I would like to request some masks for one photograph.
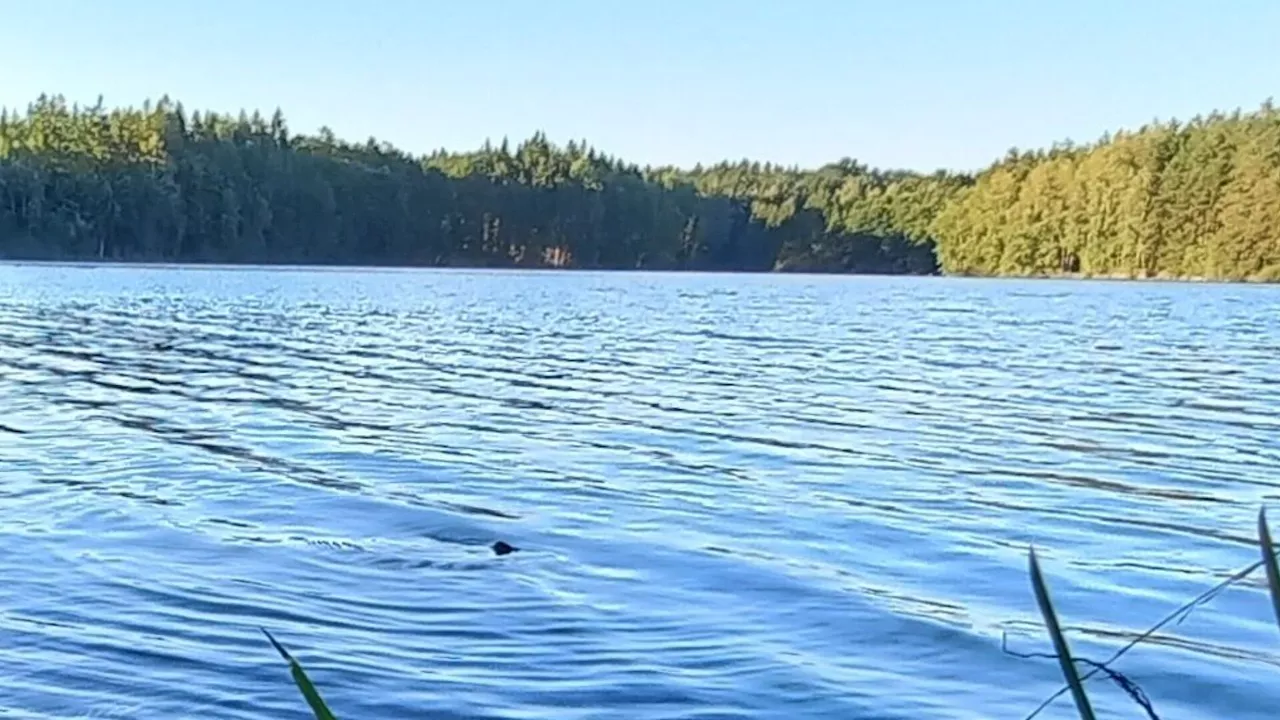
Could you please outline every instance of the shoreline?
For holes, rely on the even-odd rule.
[[[80,108],[48,93],[0,127],[0,183],[11,189],[0,212],[0,257],[54,264],[189,267],[433,267],[538,270],[954,276],[1280,284],[1280,250],[1273,241],[1280,218],[1280,191],[1269,182],[1280,164],[1268,151],[1280,112],[1269,102],[1251,113],[1212,116],[1204,123],[1148,125],[1086,145],[1009,153],[988,168],[973,173],[888,171],[844,160],[804,170],[741,159],[687,168],[639,166],[575,141],[559,147],[539,131],[516,145],[415,155],[375,141],[351,143],[325,131],[315,135],[289,133],[283,114],[245,116],[208,112],[190,116],[168,99],[138,108]],[[1137,175],[1118,159],[1151,155],[1159,161]],[[46,127],[61,127],[76,143],[49,145],[43,133]],[[1202,149],[1212,147],[1221,161],[1202,168]]]
[[[0,267],[43,267],[93,269],[162,269],[192,271],[301,272],[419,272],[522,273],[599,273],[719,275],[756,275],[879,278],[931,278],[959,280],[980,280],[1167,283],[1171,284],[1268,285],[1280,285],[1280,281],[1257,278],[1232,279],[1191,276],[1069,273],[1053,274],[1004,274],[986,275],[967,273],[890,273],[808,270],[802,271],[780,270],[726,270],[663,268],[601,268],[551,266],[423,265],[387,265],[371,264],[234,262],[118,260],[49,260],[0,258]]]

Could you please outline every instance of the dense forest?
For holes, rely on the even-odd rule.
[[[935,218],[929,232],[936,239],[940,266],[952,274],[1025,275],[1079,274],[1100,276],[1280,280],[1280,113],[1268,102],[1255,112],[1197,117],[1188,122],[1153,123],[1134,132],[1122,132],[1090,146],[1059,145],[1047,151],[1020,153],[1015,151],[985,171]]]
[[[413,156],[382,142],[348,143],[323,128],[314,135],[291,134],[283,115],[191,113],[166,98],[135,108],[78,107],[44,95],[22,113],[0,112],[0,258],[29,259],[606,268],[1039,275],[1060,274],[1280,279],[1280,115],[1269,103],[1256,112],[1155,124],[1086,146],[1062,145],[1038,152],[1013,152],[978,174],[881,172],[847,159],[812,171],[740,161],[696,168],[638,167],[574,141],[558,147],[540,133],[514,146],[487,144],[476,151]]]

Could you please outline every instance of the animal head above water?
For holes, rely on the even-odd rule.
[[[503,541],[496,541],[491,547],[495,554],[499,556],[507,555],[518,551],[519,549]]]

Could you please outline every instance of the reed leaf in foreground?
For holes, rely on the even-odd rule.
[[[1277,564],[1276,552],[1266,517],[1265,507],[1260,510],[1258,524],[1258,529],[1264,567],[1274,610],[1276,614],[1278,624],[1280,624],[1280,568]]]
[[[1033,588],[1041,613],[1054,645],[1057,658],[1082,720],[1097,720],[1076,668],[1065,637],[1063,634],[1033,547],[1030,552],[1030,571]]]
[[[331,712],[315,687],[307,676],[301,665],[291,655],[266,629],[262,628],[261,630],[277,651],[289,664],[292,677],[314,714],[317,720],[337,720],[335,715]]]

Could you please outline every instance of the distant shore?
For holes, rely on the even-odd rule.
[[[199,261],[77,260],[61,260],[0,258],[0,267],[54,267],[96,269],[107,268],[266,272],[400,272],[408,273],[430,271],[451,272],[517,273],[611,273],[717,275],[756,275],[895,278],[904,277],[984,280],[1127,282],[1185,284],[1277,285],[1280,280],[1258,278],[1218,279],[1201,276],[1142,275],[1073,273],[1021,275],[984,275],[957,273],[871,273],[777,270],[751,271],[700,270],[671,268],[596,268],[535,266],[391,265],[203,262]]]
[[[846,158],[811,170],[742,160],[689,168],[637,166],[576,140],[558,146],[540,132],[518,143],[486,144],[475,151],[412,155],[375,140],[347,143],[325,129],[314,135],[294,134],[281,114],[192,112],[167,98],[135,108],[75,107],[56,95],[45,95],[0,123],[0,255],[16,258],[174,258],[185,264],[347,267],[564,268],[717,272],[1139,279],[1280,282],[1280,157],[1272,152],[1280,111],[1268,102],[1252,113],[1209,114],[1187,122],[1152,123],[1136,131],[1111,133],[1093,144],[1059,144],[1046,150],[1012,151],[980,172],[878,170]]]

